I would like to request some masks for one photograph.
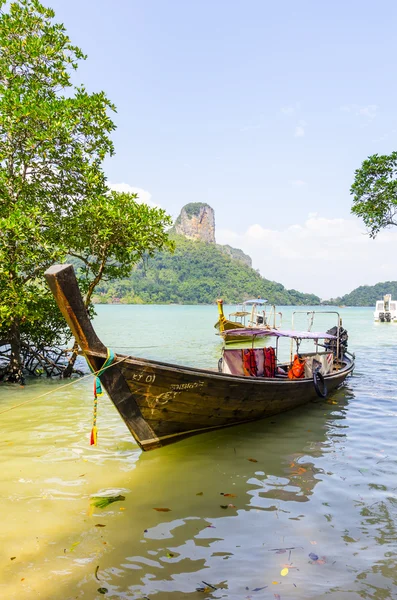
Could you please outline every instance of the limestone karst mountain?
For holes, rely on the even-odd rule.
[[[225,303],[237,303],[249,298],[261,296],[267,299],[270,304],[285,305],[315,305],[320,303],[320,299],[314,295],[286,289],[282,284],[267,280],[252,268],[251,258],[241,250],[227,245],[216,244],[215,235],[215,211],[206,203],[192,203],[184,206],[169,234],[175,239],[175,253],[160,252],[146,262],[138,265],[128,279],[100,283],[94,302],[153,303],[208,304],[215,302],[217,297],[222,297]]]
[[[178,217],[175,222],[174,229],[176,234],[183,235],[189,239],[198,240],[209,243],[215,243],[215,214],[213,208],[205,203],[189,203],[183,207]]]
[[[189,203],[182,208],[173,228],[175,234],[182,235],[188,239],[216,244],[215,233],[215,214],[214,209],[205,203]],[[223,253],[228,255],[233,258],[242,262],[252,268],[252,259],[240,249],[234,248],[229,245],[218,245],[218,247]]]

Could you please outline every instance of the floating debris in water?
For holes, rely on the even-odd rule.
[[[123,501],[125,500],[125,496],[119,495],[115,496],[92,497],[91,505],[96,507],[99,508],[105,508],[112,503],[118,501]]]
[[[208,593],[209,592],[212,590],[216,590],[217,588],[211,584],[204,581],[201,582],[206,586],[204,587],[202,587],[196,588],[196,591]]]
[[[80,541],[76,541],[78,542],[74,542],[71,547],[70,546],[69,552],[73,552],[80,543]]]
[[[213,589],[214,590],[218,589],[217,588],[211,584],[204,581],[201,582],[203,583],[207,586]]]
[[[280,548],[270,549],[267,551],[274,551],[278,553],[283,553],[287,551],[287,550],[291,551],[289,550],[299,549],[303,549],[303,547],[287,547],[283,548]]]

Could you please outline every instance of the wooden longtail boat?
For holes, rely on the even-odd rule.
[[[244,322],[232,321],[225,317],[223,309],[223,300],[218,298],[217,303],[219,317],[218,320],[214,326],[220,333],[232,329],[240,328],[244,328],[245,326]],[[239,311],[235,313],[236,317],[241,318],[245,317],[245,316],[249,315],[249,311]]]
[[[257,298],[258,299],[247,300],[241,303],[237,311],[229,314],[229,319],[225,318],[223,307],[223,300],[218,298],[217,303],[219,318],[214,327],[217,329],[225,344],[249,342],[252,338],[251,332],[252,328],[262,328],[267,329],[280,327],[282,314],[276,311],[276,307],[272,304],[272,310],[267,313],[264,307],[268,300]],[[240,330],[238,335],[233,335],[236,329],[247,331],[247,336],[242,336]],[[277,319],[279,319],[279,323],[275,324]],[[252,310],[247,310],[250,306]],[[248,323],[245,322],[248,317]],[[232,316],[234,320],[230,320]]]
[[[280,377],[276,372],[274,377],[258,377],[233,374],[229,357],[235,359],[236,350],[224,350],[221,368],[223,372],[187,367],[116,354],[113,362],[100,376],[101,382],[139,446],[144,450],[151,450],[201,432],[230,426],[263,418],[292,409],[317,398],[313,377],[293,380],[287,379],[286,370]],[[62,312],[92,369],[99,371],[107,358],[107,348],[98,338],[93,328],[82,299],[72,265],[54,265],[44,274]],[[338,387],[353,370],[354,360],[344,355],[334,361],[331,356],[330,372],[321,377],[329,392]],[[328,335],[311,333],[309,337],[316,339]],[[273,335],[278,339],[280,333],[273,329]],[[278,365],[277,369],[282,371],[283,365]]]

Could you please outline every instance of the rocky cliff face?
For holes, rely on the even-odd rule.
[[[214,210],[208,204],[202,203],[189,203],[183,207],[175,223],[174,228],[175,233],[182,235],[189,239],[202,241],[215,244],[215,217]],[[223,253],[240,262],[252,268],[252,261],[250,257],[241,250],[232,247],[228,245],[216,245]]]
[[[208,204],[202,203],[189,203],[183,207],[180,214],[175,223],[174,229],[177,234],[183,235],[189,239],[198,240],[210,243],[215,243],[215,216],[214,211]]]

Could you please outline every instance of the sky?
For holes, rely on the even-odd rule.
[[[252,257],[254,267],[265,277],[304,292],[314,293],[325,299],[348,293],[358,286],[397,279],[397,228],[384,231],[374,240],[370,239],[362,222],[351,214],[352,199],[350,189],[355,171],[370,154],[387,154],[396,149],[397,117],[396,37],[397,2],[381,0],[377,3],[361,0],[322,2],[315,0],[272,2],[265,0],[116,0],[42,0],[56,11],[56,20],[63,22],[73,43],[81,47],[88,57],[76,74],[75,83],[84,83],[89,91],[104,91],[117,107],[113,138],[117,154],[105,161],[105,171],[111,185],[138,192],[141,199],[162,207],[176,219],[184,203],[205,201],[215,209],[217,243],[237,246]]]

